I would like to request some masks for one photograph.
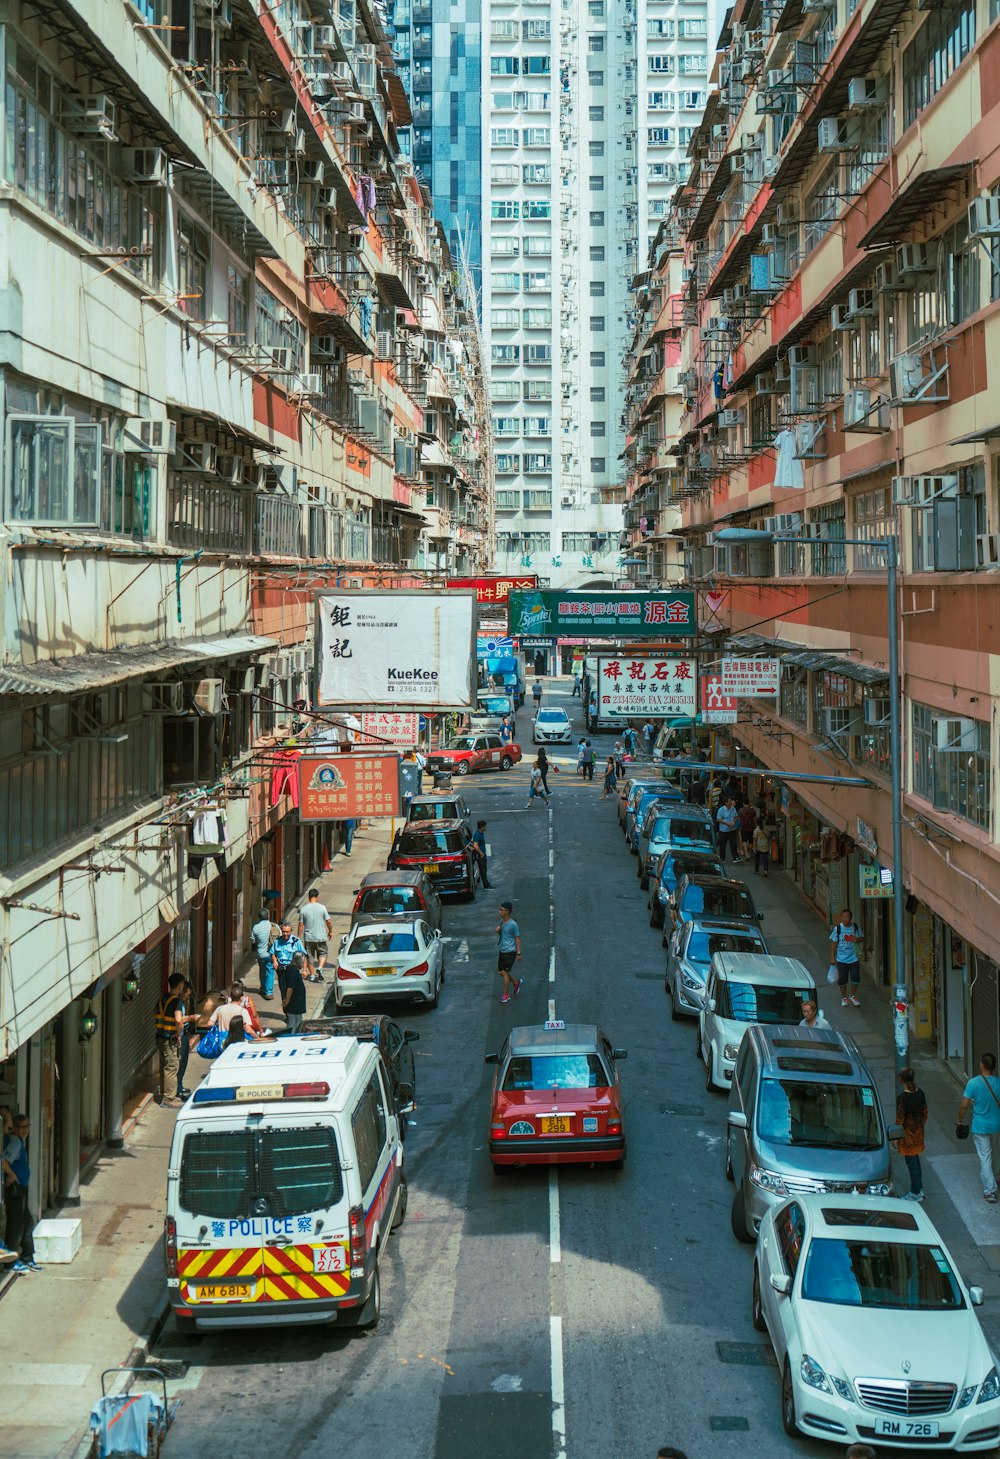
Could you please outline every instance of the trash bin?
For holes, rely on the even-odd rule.
[[[433,789],[436,791],[447,791],[451,789],[452,785],[452,773],[449,771],[435,771],[433,779]]]

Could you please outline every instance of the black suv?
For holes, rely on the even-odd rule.
[[[475,900],[476,890],[475,860],[472,845],[471,831],[467,823],[457,820],[409,821],[397,831],[387,861],[387,869],[420,869],[426,874],[439,893],[455,892],[465,893],[469,901]]]

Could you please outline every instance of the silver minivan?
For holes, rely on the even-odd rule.
[[[829,1027],[749,1025],[739,1047],[729,1101],[726,1137],[726,1176],[737,1184],[731,1212],[732,1233],[741,1241],[753,1241],[765,1210],[796,1193],[852,1193],[885,1196],[894,1194],[890,1170],[890,1141],[903,1137],[901,1127],[886,1125],[875,1082],[854,1040]]]

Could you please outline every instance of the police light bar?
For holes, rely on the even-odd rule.
[[[323,1099],[330,1094],[330,1085],[324,1081],[286,1083],[281,1085],[213,1087],[204,1085],[194,1092],[192,1103],[198,1105],[261,1102],[270,1102],[288,1099]]]

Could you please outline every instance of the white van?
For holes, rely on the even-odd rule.
[[[719,952],[713,955],[706,985],[704,1006],[700,1009],[697,1052],[706,1065],[706,1089],[727,1089],[731,1086],[735,1062],[743,1035],[749,1024],[799,1024],[803,1000],[817,1000],[815,977],[795,958],[753,953]]]
[[[186,1331],[339,1321],[362,1329],[376,1326],[380,1312],[379,1262],[388,1234],[404,1219],[407,1195],[401,1134],[387,1074],[377,1047],[351,1038],[319,1034],[279,1038],[274,1044],[236,1044],[223,1052],[177,1117],[168,1167],[165,1251],[170,1304],[179,1327]]]

